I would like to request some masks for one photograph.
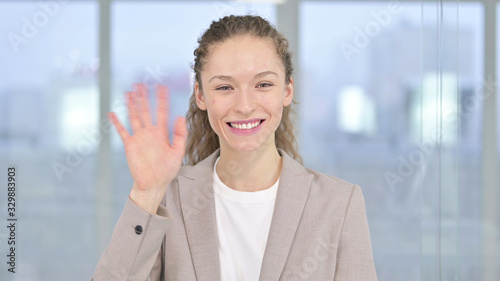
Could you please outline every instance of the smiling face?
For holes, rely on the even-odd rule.
[[[274,135],[280,123],[284,106],[289,106],[293,98],[293,82],[291,78],[289,84],[285,83],[285,73],[284,66],[277,53],[273,42],[269,39],[264,39],[249,35],[237,35],[213,46],[201,75],[202,88],[196,81],[195,85],[196,103],[201,110],[207,110],[209,121],[212,128],[218,136],[222,150],[232,150],[236,152],[249,152],[276,146]]]

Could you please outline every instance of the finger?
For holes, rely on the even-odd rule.
[[[163,85],[158,85],[156,90],[157,98],[157,125],[161,128],[167,129],[166,130],[168,135],[169,110],[169,91],[167,87]]]
[[[115,113],[113,112],[109,112],[108,115],[121,138],[124,143],[125,143],[126,139],[130,136],[128,132],[118,119]]]
[[[173,140],[172,145],[177,151],[181,152],[181,153],[183,157],[185,153],[185,149],[188,135],[188,131],[186,121],[187,120],[183,117],[178,117],[175,123]]]
[[[130,122],[132,129],[133,132],[137,132],[142,126],[141,121],[138,110],[138,101],[136,92],[130,91],[126,93],[127,103],[129,111],[129,116]]]
[[[130,121],[130,125],[132,128],[132,132],[137,132],[142,127],[142,123],[138,107],[139,107],[138,102],[137,92],[128,92],[126,93],[127,97],[127,102]]]
[[[142,84],[136,84],[135,86],[136,90],[138,93],[141,105],[140,106],[140,115],[141,119],[143,122],[144,126],[149,126],[152,124],[151,121],[151,114],[149,108],[149,104],[148,91],[146,85]]]

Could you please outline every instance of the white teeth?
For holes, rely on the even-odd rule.
[[[252,123],[240,124],[230,123],[231,127],[241,129],[251,129],[259,125],[260,123],[260,121],[259,121]]]

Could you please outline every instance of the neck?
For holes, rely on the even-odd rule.
[[[220,156],[216,169],[218,175],[222,182],[231,188],[238,191],[246,191],[248,192],[264,190],[272,186],[278,179],[281,173],[282,159],[275,146],[270,146],[269,148],[243,153],[221,149]]]

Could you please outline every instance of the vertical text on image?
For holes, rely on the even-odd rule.
[[[10,165],[7,169],[7,219],[6,226],[8,230],[8,235],[7,242],[8,246],[7,255],[6,254],[7,259],[8,271],[12,273],[16,272],[16,227],[17,222],[16,213],[16,205],[17,171],[16,167]]]

